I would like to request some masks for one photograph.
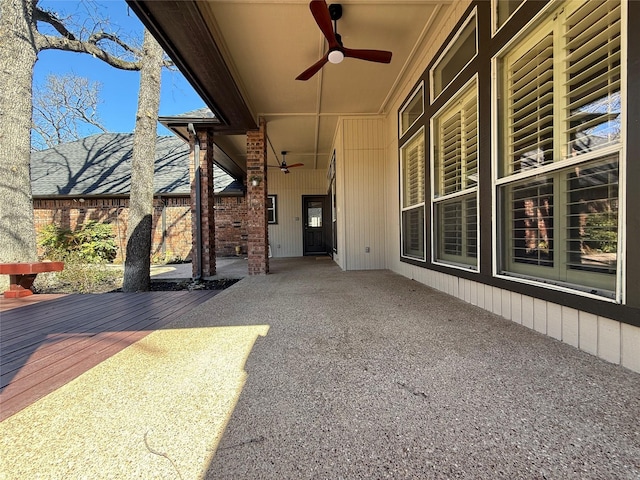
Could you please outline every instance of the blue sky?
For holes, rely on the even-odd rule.
[[[102,84],[100,97],[102,101],[98,108],[103,125],[111,132],[133,132],[135,121],[139,83],[139,72],[134,72],[119,70],[89,55],[55,50],[47,50],[40,53],[34,70],[34,84],[44,84],[47,74],[62,74],[71,72]],[[169,116],[204,107],[204,103],[190,85],[179,72],[163,69],[159,115]],[[112,25],[119,27],[122,34],[135,36],[142,41],[143,26],[133,12],[129,10],[124,0],[102,0],[95,3],[100,7],[99,15],[108,17]],[[40,3],[42,7],[61,14],[70,14],[75,12],[85,17],[86,4],[75,0],[57,1],[47,0]],[[158,134],[169,135],[170,131],[160,125]],[[91,129],[87,134],[98,132]]]

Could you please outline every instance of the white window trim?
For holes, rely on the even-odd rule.
[[[274,220],[272,221],[267,221],[268,225],[274,225],[278,224],[277,211],[277,195],[275,194],[266,195],[271,198],[273,207],[271,208],[267,208],[267,212],[271,210],[273,211],[273,216]]]
[[[447,45],[446,47],[434,63],[429,71],[430,87],[430,98],[432,103],[445,91],[447,87],[457,79],[465,68],[477,57],[478,53],[478,44],[479,46],[478,33],[477,8],[474,8],[457,31],[455,35]],[[476,52],[472,57],[460,70],[460,71],[447,85],[443,86],[441,92],[437,95],[435,95],[434,88],[434,72],[442,60],[456,42],[464,30],[473,19],[475,19],[476,27],[475,32]]]
[[[540,23],[540,21],[547,17],[549,11],[554,9],[565,0],[551,0],[548,4],[539,11],[522,29],[518,34],[513,37],[496,53],[492,59],[492,62],[503,56],[508,51],[512,49],[514,43],[520,41],[525,36],[532,33],[532,32]],[[497,71],[494,70],[492,79],[498,82]]]
[[[514,11],[505,21],[501,26],[497,26],[497,14],[496,16],[497,8],[497,4],[498,0],[491,0],[491,17],[492,33],[492,37],[497,35],[500,31],[508,22],[522,7],[526,1],[522,2]]]
[[[473,273],[478,274],[480,273],[480,262],[481,258],[480,239],[480,232],[479,228],[480,220],[480,210],[478,189],[474,187],[473,192],[476,196],[476,208],[478,221],[477,224],[476,247],[477,255],[477,261],[476,265],[472,265],[461,263],[446,261],[439,259],[438,258],[436,249],[437,245],[435,226],[435,222],[431,221],[431,257],[434,265],[438,265]],[[437,204],[442,202],[431,202],[431,218],[434,219],[436,214],[435,209]],[[448,199],[457,196],[468,195],[472,193],[470,189],[469,191],[464,191],[462,195],[452,195],[446,198]],[[440,197],[439,200],[441,200],[445,197]]]
[[[526,26],[496,53],[491,60],[491,93],[492,97],[491,106],[491,131],[492,150],[491,157],[492,179],[492,217],[497,220],[492,223],[492,240],[493,244],[492,273],[493,277],[544,288],[617,304],[626,304],[626,228],[620,227],[618,231],[618,239],[616,273],[616,286],[613,297],[593,294],[583,290],[584,286],[568,287],[566,283],[554,283],[550,280],[518,277],[514,275],[501,274],[499,270],[503,248],[501,234],[502,229],[501,208],[499,200],[498,191],[502,185],[541,174],[562,169],[577,163],[581,163],[603,157],[617,152],[619,156],[618,167],[619,182],[618,189],[619,206],[618,217],[618,224],[622,226],[626,225],[627,206],[627,151],[626,153],[628,112],[627,103],[627,79],[628,75],[627,60],[627,48],[621,48],[621,83],[620,87],[621,105],[621,145],[616,145],[580,156],[579,160],[567,159],[537,168],[532,171],[520,172],[499,178],[500,158],[499,159],[500,141],[498,117],[500,113],[498,102],[501,80],[498,73],[499,60],[511,49],[513,45],[532,32],[547,17],[549,10],[555,10],[562,2],[558,0],[553,0],[528,22]],[[628,45],[628,1],[621,0],[621,45]]]
[[[627,130],[628,121],[627,92],[628,65],[627,48],[621,48],[621,83],[620,87],[621,109],[621,141],[620,156],[618,165],[619,173],[619,184],[618,188],[619,204],[619,225],[626,225],[627,211],[627,150],[626,148],[628,135]],[[622,304],[626,304],[626,290],[625,286],[626,282],[626,228],[620,228],[618,232],[618,259],[616,283],[618,287],[616,290],[616,302]],[[628,45],[628,1],[621,1],[621,45]]]
[[[590,162],[613,154],[620,154],[621,150],[621,145],[615,145],[591,152],[575,157],[571,157],[524,171],[522,171],[499,178],[497,178],[495,184],[499,186],[516,182],[541,175],[549,174],[572,166]]]
[[[401,211],[409,210],[418,206],[425,204],[425,200],[423,195],[423,201],[412,205],[407,207],[404,204],[404,170],[402,154],[402,150],[419,136],[423,136],[423,140],[426,140],[425,136],[425,127],[423,126],[413,135],[402,144],[399,149],[400,155],[400,166],[401,170],[400,181],[400,201]],[[426,168],[424,170],[426,173]]]
[[[432,220],[430,223],[431,240],[430,245],[430,251],[433,264],[444,266],[475,273],[480,273],[481,256],[480,239],[480,206],[479,179],[475,187],[470,187],[462,191],[435,197],[435,182],[437,181],[435,173],[435,120],[442,112],[447,110],[453,103],[459,101],[458,92],[462,92],[469,88],[474,82],[476,86],[476,98],[479,99],[478,84],[478,79],[479,75],[476,73],[447,102],[430,117],[430,159],[429,163],[431,200],[430,201],[430,215]],[[437,252],[437,245],[435,225],[436,211],[436,204],[458,197],[469,195],[473,193],[476,197],[477,227],[476,241],[477,263],[473,265],[445,261],[438,259]],[[480,119],[479,109],[477,109],[477,119],[479,125]],[[478,154],[478,175],[480,175],[479,152]]]
[[[402,153],[402,149],[420,135],[424,136],[422,141],[426,141],[425,134],[425,127],[423,126],[413,135],[402,144],[399,149],[400,155],[400,189],[399,193],[400,209],[400,254],[401,258],[407,259],[420,262],[426,262],[426,255],[427,251],[426,244],[426,232],[427,234],[425,209],[426,201],[424,201],[408,207],[404,207],[404,177]],[[424,217],[423,228],[423,239],[424,245],[422,258],[415,256],[404,255],[404,244],[405,234],[403,226],[403,212],[421,208],[422,208]]]
[[[408,259],[414,261],[426,263],[426,255],[427,251],[426,246],[426,235],[427,231],[426,224],[426,215],[424,216],[425,220],[423,223],[423,236],[425,247],[423,250],[423,256],[421,257],[413,256],[404,254],[404,234],[402,213],[406,211],[414,210],[420,208],[425,209],[425,203],[423,203],[404,209],[401,212],[400,224],[401,230],[401,237],[400,254],[401,258]]]
[[[418,86],[412,93],[408,99],[401,107],[398,116],[398,123],[399,139],[403,136],[423,117],[425,110],[425,101],[424,86],[424,82],[420,82]],[[422,92],[422,112],[404,131],[402,125],[402,116],[407,107],[413,100],[419,92]]]
[[[611,296],[595,294],[585,291],[586,287],[580,285],[576,285],[575,288],[570,288],[567,282],[556,283],[550,280],[540,279],[534,279],[533,277],[525,276],[519,276],[515,273],[510,275],[497,273],[493,276],[497,278],[528,285],[571,294],[579,296],[608,302],[609,303],[615,304],[619,303],[615,297]],[[598,289],[592,288],[590,290],[596,290]]]

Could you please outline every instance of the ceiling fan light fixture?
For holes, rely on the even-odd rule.
[[[333,51],[329,52],[328,57],[329,62],[330,62],[334,64],[338,64],[342,62],[344,58],[344,55],[342,51],[338,50],[331,50]]]

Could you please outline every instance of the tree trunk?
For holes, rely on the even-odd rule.
[[[148,291],[150,286],[150,260],[152,240],[153,189],[154,167],[157,140],[156,127],[159,107],[161,73],[163,50],[149,32],[145,30],[137,116],[135,130],[131,174],[131,190],[130,195],[126,253],[124,276],[122,289],[126,292]]]
[[[0,256],[0,262],[35,261],[37,255],[30,175],[30,136],[32,112],[32,90],[33,70],[37,56],[37,52],[30,27],[32,23],[32,2],[27,0],[0,0]]]

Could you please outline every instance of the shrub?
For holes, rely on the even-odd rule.
[[[39,293],[101,293],[115,290],[120,287],[122,279],[122,269],[105,263],[87,263],[80,252],[70,252],[64,257],[65,265],[64,270],[57,272],[51,272],[39,274],[34,283],[34,289]]]
[[[112,262],[117,254],[117,246],[112,229],[109,224],[90,220],[73,230],[62,228],[54,224],[47,225],[41,232],[39,242],[44,251],[45,258],[67,261],[71,254],[76,261],[89,263]]]

